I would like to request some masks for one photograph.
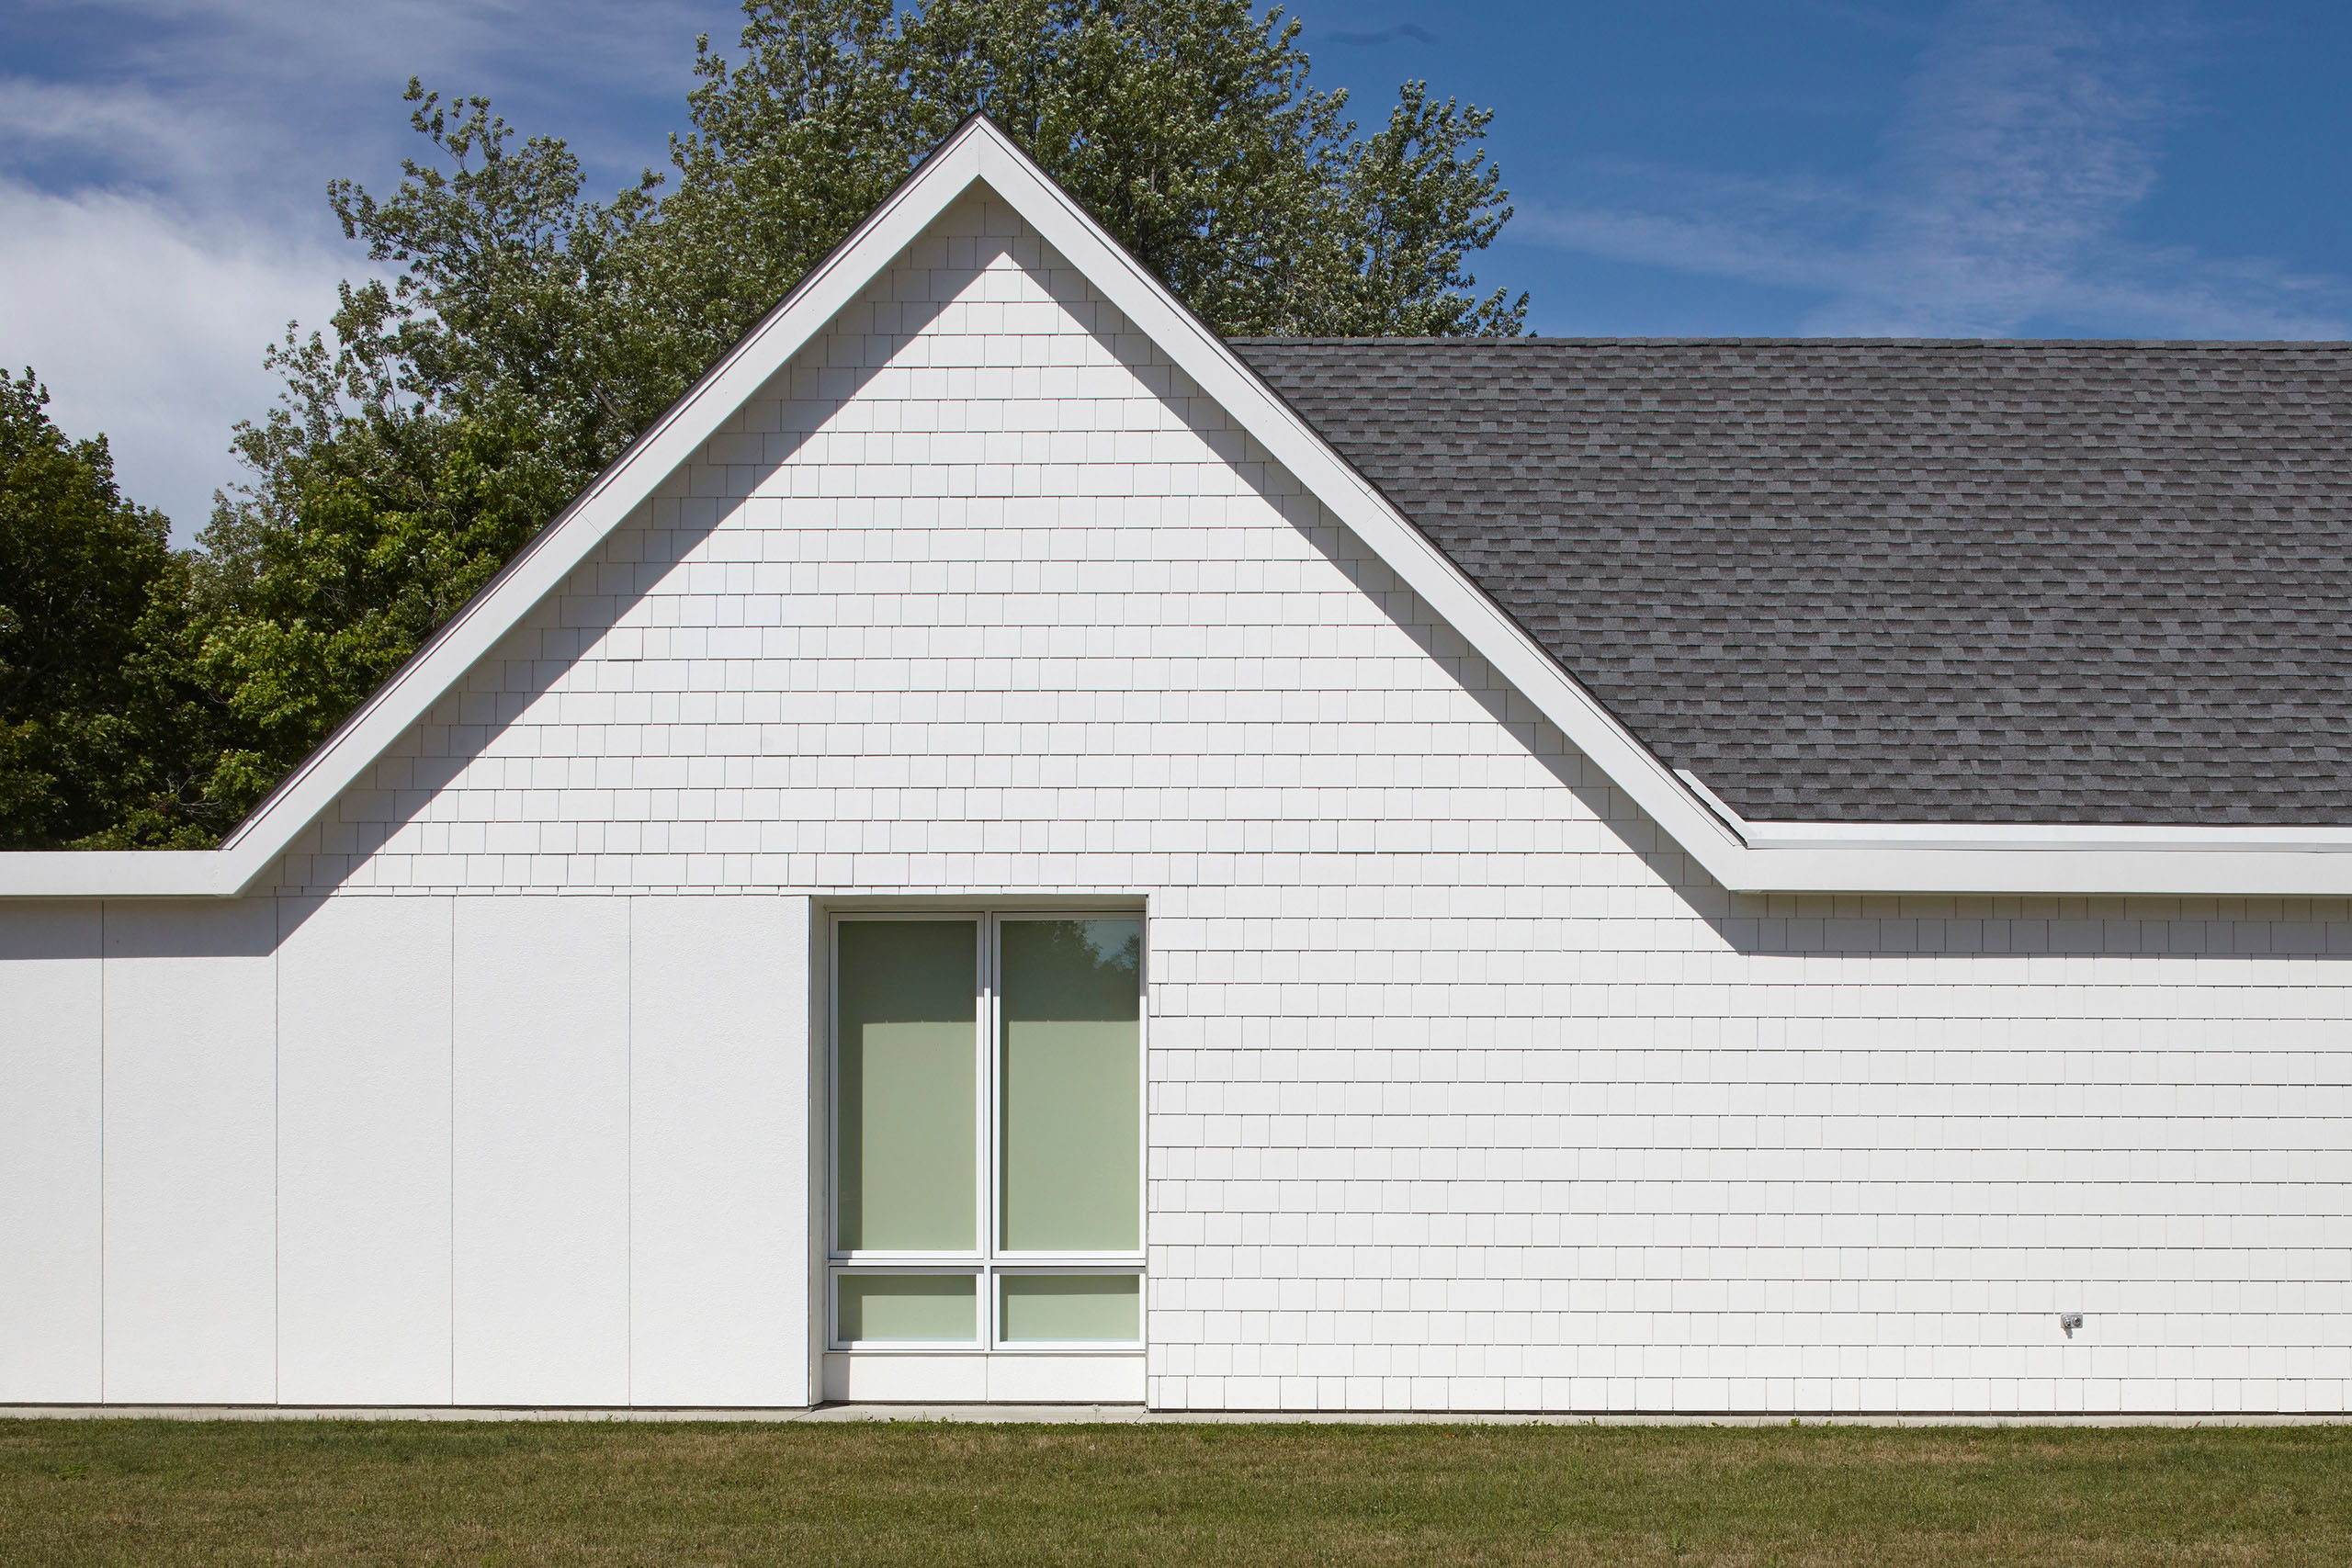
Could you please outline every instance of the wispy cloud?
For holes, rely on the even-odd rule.
[[[2151,41],[2092,26],[2038,0],[1982,0],[1957,9],[1915,79],[1883,171],[1880,213],[1844,295],[1822,307],[1807,323],[1818,330],[1849,333],[1996,335],[2015,329],[2044,310],[2156,180],[2154,136],[2162,110]]]
[[[2131,212],[2158,185],[2158,150],[2178,98],[2176,62],[2190,35],[2160,20],[2094,22],[2047,0],[1965,0],[1953,7],[1922,58],[1875,168],[1859,181],[1728,179],[1683,170],[1590,165],[1586,203],[1522,208],[1522,223],[1536,238],[1587,254],[1782,287],[1819,297],[1801,322],[1806,332],[1844,335],[2001,336],[2026,333],[2052,319],[2092,323],[2098,331],[2152,336],[2343,336],[2352,317],[2352,279],[2294,274],[2265,260],[2133,244],[2123,232]]]
[[[1368,31],[1335,31],[1323,35],[1330,41],[1343,45],[1359,46],[1381,46],[1402,39],[1427,45],[1434,45],[1441,41],[1435,33],[1416,24],[1405,23],[1382,29]]]
[[[1768,178],[1719,175],[1632,159],[1599,159],[1586,163],[1583,181],[1594,198],[1575,207],[1523,202],[1513,231],[1516,238],[1529,232],[1556,245],[1617,261],[1664,265],[1700,275],[1736,277],[1817,293],[1838,289],[1849,275],[1872,205],[1860,186],[1801,175]]]
[[[207,515],[211,491],[237,477],[227,448],[232,422],[266,411],[275,390],[259,360],[290,319],[323,325],[337,279],[369,270],[365,253],[343,240],[322,197],[326,181],[341,175],[388,186],[413,146],[399,93],[413,72],[446,92],[487,93],[523,130],[566,136],[588,164],[592,188],[615,188],[663,152],[663,134],[682,121],[695,32],[730,39],[740,21],[733,0],[376,0],[354,6],[277,0],[14,0],[6,74],[0,74],[0,366],[32,365],[53,391],[52,412],[72,434],[107,433],[129,493],[172,514],[183,543]]]
[[[98,147],[132,168],[172,163],[191,177],[277,185],[294,173],[307,189],[320,167],[350,174],[355,154],[373,168],[401,152],[406,117],[398,96],[411,73],[446,93],[487,93],[525,130],[564,136],[610,179],[662,152],[662,135],[682,115],[696,32],[729,40],[739,19],[730,0],[377,0],[358,6],[322,6],[304,0],[20,0],[28,17],[55,46],[57,70],[17,69],[0,112],[0,150],[12,164],[46,145]],[[191,168],[190,145],[202,149],[202,168]],[[646,111],[659,108],[661,129],[645,124]],[[148,140],[166,131],[178,147]]]
[[[314,246],[290,244],[274,231],[177,217],[141,196],[98,192],[61,196],[0,180],[0,360],[12,371],[30,364],[52,390],[51,416],[73,435],[107,434],[126,493],[171,515],[183,542],[209,513],[211,492],[235,473],[228,450],[231,423],[266,409],[276,389],[260,367],[260,349],[295,317],[323,322],[351,258]]]
[[[185,104],[174,104],[141,83],[115,85],[51,82],[21,75],[0,76],[0,148],[14,165],[64,159],[141,178],[182,180],[205,175],[231,136],[214,130]]]

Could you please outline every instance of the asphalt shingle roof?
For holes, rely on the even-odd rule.
[[[1749,819],[2314,824],[2352,822],[2352,344],[1396,339],[1236,341],[1238,354],[1660,757],[1696,774]]]

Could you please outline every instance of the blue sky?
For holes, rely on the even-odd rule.
[[[1531,290],[1539,331],[1572,334],[2294,337],[2352,336],[2352,6],[2284,0],[1588,0],[1552,4],[1298,5],[1318,85],[1350,87],[1360,119],[1377,122],[1407,76],[1498,112],[1492,138],[1519,215],[1477,268],[1482,281]],[[389,185],[412,138],[398,94],[412,72],[449,92],[486,92],[524,129],[569,137],[605,188],[662,157],[666,132],[681,124],[695,32],[731,39],[739,18],[726,0],[0,0],[0,364],[38,368],[69,432],[107,431],[130,493],[171,513],[185,541],[233,472],[228,425],[267,406],[260,349],[288,321],[322,321],[336,280],[366,266],[333,224],[322,191],[339,174]]]

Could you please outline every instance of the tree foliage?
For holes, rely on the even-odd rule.
[[[699,39],[688,130],[672,140],[672,166],[601,202],[584,199],[579,163],[560,140],[519,137],[481,97],[447,102],[411,82],[412,123],[431,152],[382,199],[346,180],[329,192],[341,223],[397,281],[348,290],[334,326],[341,350],[422,404],[462,413],[493,399],[540,433],[540,451],[584,483],[860,221],[971,113],[986,111],[1215,329],[1230,335],[1435,335],[1521,331],[1526,299],[1476,294],[1465,260],[1490,243],[1510,214],[1498,172],[1478,146],[1492,118],[1407,84],[1385,125],[1367,138],[1345,114],[1346,96],[1312,89],[1295,21],[1256,16],[1249,0],[941,0],[900,9],[888,0],[746,0],[740,58]]]
[[[1345,115],[1346,95],[1313,89],[1296,21],[1256,14],[1249,0],[941,0],[901,11],[885,0],[749,0],[739,62],[702,40],[688,133],[673,142],[677,188],[662,201],[652,244],[669,269],[665,288],[706,334],[684,356],[697,366],[779,298],[965,117],[984,111],[1215,329],[1232,336],[1516,333],[1524,325],[1525,298],[1477,297],[1464,258],[1489,244],[1510,214],[1497,170],[1477,148],[1492,115],[1430,100],[1422,83],[1408,83],[1385,126],[1367,140]]]
[[[209,835],[187,810],[193,780],[171,765],[193,749],[183,743],[193,704],[183,675],[187,567],[168,547],[166,519],[121,497],[105,437],[71,442],[48,417],[48,394],[28,367],[18,378],[0,375],[0,849],[170,845],[206,841]]]
[[[273,360],[288,376],[288,397],[263,423],[240,428],[236,446],[261,480],[217,511],[194,572],[199,638],[193,672],[221,703],[229,727],[204,781],[208,797],[245,808],[261,797],[493,576],[571,493],[571,469],[551,454],[545,426],[514,413],[515,397],[501,389],[451,413],[399,393],[393,369],[372,338],[348,336],[334,357],[315,339],[280,345]]]
[[[200,841],[257,801],[961,122],[985,111],[1215,329],[1230,334],[1427,335],[1518,333],[1527,306],[1498,290],[1480,296],[1466,265],[1511,216],[1498,172],[1480,149],[1490,118],[1408,82],[1386,121],[1369,136],[1310,81],[1296,24],[1250,0],[746,0],[738,51],[699,39],[686,128],[671,143],[671,169],[590,200],[580,165],[563,141],[520,135],[479,97],[449,99],[410,84],[413,127],[424,143],[381,196],[345,180],[328,198],[347,235],[386,276],[345,287],[326,333],[292,333],[268,353],[286,383],[278,406],[233,434],[248,479],[220,499],[197,552],[177,560],[153,540],[138,570],[119,577],[175,611],[113,624],[142,628],[120,646],[122,676],[172,719],[148,722],[164,764],[121,772],[130,797],[6,775],[16,841]],[[94,717],[12,739],[1,767],[63,779],[17,759],[139,749]],[[93,685],[75,712],[129,714],[125,690]]]

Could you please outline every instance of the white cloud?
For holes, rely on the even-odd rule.
[[[238,477],[228,449],[231,424],[267,409],[277,385],[261,367],[261,353],[292,318],[322,324],[349,258],[270,232],[210,219],[197,222],[144,196],[96,191],[58,196],[0,179],[0,363],[14,372],[29,364],[51,391],[51,415],[69,435],[107,434],[126,494],[173,517],[175,541],[185,544],[209,515],[211,492]]]
[[[2109,246],[2102,266],[2061,287],[2051,302],[2053,310],[2130,334],[2217,339],[2342,339],[2352,335],[2352,288],[2341,277],[2294,273],[2265,258],[2205,258],[2186,250]]]
[[[1523,206],[1521,232],[1585,254],[1786,288],[1818,296],[1802,328],[1835,335],[2007,336],[2043,330],[2054,319],[2126,336],[2343,337],[2352,321],[2352,279],[2293,274],[2260,257],[2222,257],[2132,243],[2122,233],[2131,212],[2159,182],[2158,141],[2175,101],[2167,69],[2186,39],[2148,22],[2095,24],[2046,0],[1964,0],[1952,7],[1908,85],[1905,107],[1870,175],[1851,182],[1736,179],[1681,170],[1591,164],[1585,173],[1597,199],[1568,207]]]
[[[1716,175],[1629,160],[1596,160],[1586,164],[1587,184],[1604,198],[1573,208],[1522,202],[1512,231],[1513,238],[1534,237],[1565,248],[1627,263],[1661,265],[1703,276],[1730,276],[1815,292],[1836,290],[1850,276],[1860,223],[1872,214],[1869,199],[1858,187],[1799,175],[1765,179]]]
[[[213,178],[248,179],[290,164],[301,171],[304,194],[314,197],[322,163],[337,175],[361,175],[410,150],[401,88],[413,73],[447,95],[486,93],[524,132],[564,136],[584,158],[625,177],[640,163],[663,156],[663,140],[637,122],[642,111],[658,103],[669,125],[682,121],[697,31],[731,42],[741,19],[731,0],[369,0],[364,4],[322,5],[313,0],[74,0],[74,9],[111,31],[103,65],[66,87],[89,94],[93,124],[123,117],[124,101],[143,94],[203,138]]]
[[[290,320],[323,327],[340,278],[371,271],[362,249],[342,240],[323,201],[328,178],[350,175],[379,189],[397,182],[399,158],[420,151],[399,94],[412,72],[446,93],[486,93],[524,132],[564,136],[590,165],[590,190],[628,183],[639,164],[662,157],[662,132],[682,122],[696,31],[731,39],[737,20],[733,0],[381,0],[332,6],[307,0],[17,0],[9,17],[11,75],[0,76],[0,366],[32,366],[52,390],[51,414],[72,434],[107,434],[127,493],[168,512],[184,544],[209,515],[211,491],[239,477],[226,448],[232,422],[261,415],[278,389],[259,361]]]
[[[2084,22],[2038,0],[1982,0],[1955,9],[1915,78],[1883,170],[1878,219],[1842,293],[1808,319],[1813,330],[1860,335],[2007,335],[2069,290],[2090,251],[2111,233],[2156,181],[2153,135],[2160,111],[2151,64],[2137,40]]]
[[[234,144],[233,133],[139,84],[114,85],[55,82],[17,75],[0,78],[0,142],[21,161],[65,153],[95,158],[141,177],[186,179],[208,173]]]

